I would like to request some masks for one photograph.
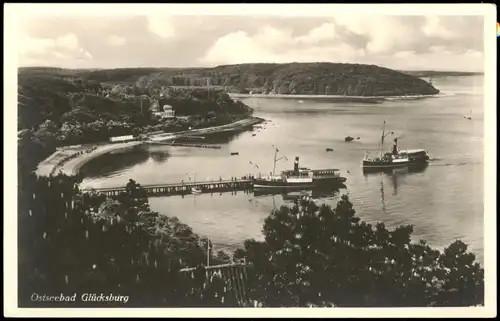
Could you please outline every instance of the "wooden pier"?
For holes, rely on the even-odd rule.
[[[211,181],[189,182],[173,183],[157,185],[140,185],[146,191],[148,196],[173,195],[181,195],[190,194],[193,188],[199,189],[203,193],[205,193],[239,191],[250,191],[252,188],[252,180],[247,178],[236,178],[232,180],[215,180]],[[99,188],[83,190],[86,191],[94,190],[97,192],[109,196],[116,196],[126,191],[126,186],[121,187]]]

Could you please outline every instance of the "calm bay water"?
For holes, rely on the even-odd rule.
[[[348,194],[359,216],[370,223],[381,221],[391,228],[401,224],[412,224],[414,228],[414,240],[425,239],[433,246],[441,248],[458,239],[465,241],[482,262],[483,256],[483,219],[484,215],[483,196],[483,76],[437,78],[432,81],[443,93],[438,97],[415,100],[393,100],[378,104],[342,103],[320,100],[311,100],[248,98],[241,100],[256,110],[254,115],[270,120],[262,129],[241,133],[232,137],[220,137],[218,141],[224,147],[220,150],[159,146],[140,147],[103,156],[88,163],[82,169],[87,176],[82,186],[102,187],[124,186],[130,177],[142,184],[148,184],[197,180],[212,180],[273,171],[273,145],[280,149],[280,156],[288,157],[277,163],[277,170],[292,169],[294,156],[300,157],[301,166],[313,168],[338,168],[347,179],[347,188],[318,200],[335,206],[341,194]],[[208,194],[149,198],[152,209],[166,215],[178,217],[193,228],[196,233],[210,237],[217,249],[234,249],[248,238],[263,239],[261,231],[264,220],[273,208],[287,203],[281,195],[269,195],[257,196],[252,193],[238,193]],[[384,119],[389,131],[394,131],[402,149],[425,148],[432,158],[430,166],[419,172],[398,171],[393,173],[364,175],[360,166],[365,151],[377,151]],[[361,139],[348,143],[344,142],[344,137],[349,135]],[[472,109],[472,121],[463,118]],[[386,151],[393,141],[389,135]],[[239,156],[230,156],[230,152],[238,152]],[[333,148],[334,152],[326,152],[325,148]]]

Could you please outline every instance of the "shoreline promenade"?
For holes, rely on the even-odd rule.
[[[40,163],[35,172],[39,176],[50,176],[60,171],[66,175],[76,175],[84,164],[91,160],[113,151],[119,150],[153,142],[158,142],[176,139],[180,137],[204,134],[209,134],[242,130],[246,128],[265,121],[264,119],[256,117],[251,117],[228,124],[217,126],[174,133],[165,133],[150,135],[146,140],[140,141],[133,141],[121,143],[87,144],[75,146],[70,146],[62,147]]]

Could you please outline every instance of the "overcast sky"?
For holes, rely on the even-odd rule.
[[[91,17],[78,16],[44,17],[40,15],[16,19],[21,33],[17,45],[19,49],[19,65],[24,66],[51,66],[75,68],[167,67],[192,67],[255,62],[312,62],[316,61],[362,63],[374,64],[396,69],[416,70],[431,69],[438,70],[483,71],[483,16],[387,16],[379,15],[361,16],[331,15],[325,18],[320,17],[224,16],[171,16],[163,15],[130,15]]]

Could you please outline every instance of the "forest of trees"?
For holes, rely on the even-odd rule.
[[[236,251],[235,258],[245,258],[250,264],[250,276],[249,287],[252,297],[258,298],[263,305],[271,307],[292,306],[386,307],[459,306],[471,306],[484,304],[484,270],[476,260],[474,254],[467,251],[467,246],[461,241],[453,242],[441,252],[431,247],[424,241],[411,243],[412,226],[401,226],[389,231],[382,222],[373,226],[360,220],[345,194],[334,209],[326,205],[318,206],[313,202],[303,200],[291,208],[284,206],[274,212],[266,219],[263,229],[265,241],[246,240],[244,248]]]
[[[235,296],[230,293],[231,283],[217,277],[206,280],[203,267],[207,254],[206,240],[178,220],[151,211],[145,191],[135,181],[129,180],[126,191],[115,197],[80,192],[77,185],[82,178],[59,175],[51,178],[39,178],[32,176],[19,187],[19,303],[24,307],[42,304],[28,300],[33,292],[53,294],[78,292],[117,293],[131,296],[127,306],[162,307],[183,306],[236,306]],[[339,306],[387,307],[392,306],[470,306],[484,304],[484,272],[464,243],[456,241],[441,252],[423,242],[411,243],[412,228],[405,225],[389,231],[382,223],[372,226],[359,220],[347,197],[343,196],[335,209],[325,205],[319,207],[305,199],[292,207],[283,206],[270,214],[263,227],[265,241],[246,240],[244,247],[234,252],[234,259],[246,259],[248,280],[245,286],[249,298],[264,307]],[[228,262],[229,255],[223,253],[212,254],[212,264]],[[182,267],[200,267],[192,278],[179,272]]]
[[[19,187],[19,204],[18,231],[19,238],[18,265],[18,300],[21,307],[56,305],[64,305],[64,302],[31,302],[32,293],[55,295],[62,293],[112,293],[130,296],[127,306],[172,306],[235,305],[235,300],[229,295],[221,302],[226,284],[222,282],[206,282],[203,270],[196,270],[194,278],[179,272],[181,268],[202,266],[206,261],[208,240],[200,237],[175,217],[171,218],[151,211],[144,191],[135,181],[130,181],[125,192],[113,199],[95,194],[83,194],[78,191],[78,183],[82,178],[59,175],[51,178],[38,178],[33,175]],[[225,253],[210,253],[213,264],[225,263],[229,258]],[[83,303],[86,307],[93,303]]]
[[[209,85],[222,87],[232,92],[247,92],[251,91],[263,93],[292,94],[313,94],[360,96],[434,95],[440,92],[433,85],[418,77],[427,77],[440,74],[436,72],[429,71],[417,73],[409,71],[403,72],[381,67],[374,65],[318,62],[316,63],[289,63],[285,64],[267,63],[224,65],[211,68],[138,68],[85,71],[73,72],[72,76],[77,76],[88,82],[127,85],[132,93],[149,93],[163,86],[205,86]],[[38,74],[43,70],[35,69],[31,72]],[[63,70],[58,74],[70,73]]]
[[[121,82],[132,84],[141,88],[148,88],[156,86],[206,86],[208,81],[213,86],[222,86],[233,92],[245,92],[252,91],[266,93],[291,94],[316,94],[358,96],[432,95],[440,92],[427,81],[414,76],[411,72],[407,73],[393,70],[374,65],[335,63],[318,63],[289,63],[285,64],[265,63],[226,65],[209,68],[158,68],[103,70],[94,71],[79,74],[86,79],[96,81]]]
[[[137,86],[121,85],[114,85],[108,95],[105,86],[95,80],[90,80],[77,76],[78,72],[71,73],[56,69],[27,69],[20,70],[18,77],[18,138],[19,162],[22,172],[33,170],[39,162],[54,152],[58,146],[82,144],[107,141],[111,136],[132,135],[162,130],[169,132],[226,124],[249,116],[253,110],[241,102],[232,100],[225,92],[201,90],[167,90],[163,93],[157,88],[147,88],[141,91]],[[161,106],[170,103],[178,116],[190,116],[189,120],[181,119],[167,123],[153,116],[149,108],[153,100],[159,100]],[[145,94],[150,89],[154,92]]]
[[[168,102],[173,108],[178,116],[206,115],[211,112],[217,115],[240,115],[245,116],[252,112],[252,109],[240,102],[235,102],[224,92],[193,89],[146,88],[146,93],[132,85],[115,85],[107,89],[94,81],[88,81],[77,78],[60,77],[49,74],[32,74],[27,71],[19,74],[18,97],[18,130],[36,129],[48,120],[55,124],[58,128],[75,126],[83,132],[88,129],[82,127],[98,127],[92,131],[104,131],[113,136],[115,130],[141,128],[142,126],[158,124],[158,120],[152,117],[149,107],[154,100],[160,100],[160,106]],[[67,129],[60,132],[61,140],[77,135]]]

